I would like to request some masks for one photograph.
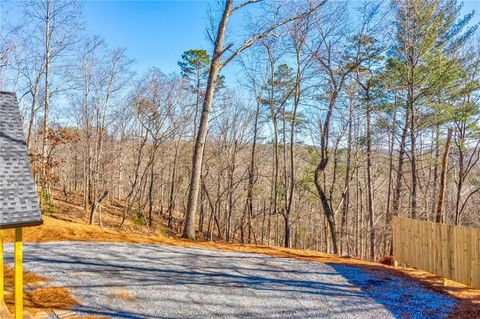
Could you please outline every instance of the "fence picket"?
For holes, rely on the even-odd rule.
[[[422,269],[437,275],[460,282],[475,288],[480,288],[480,229],[468,228],[415,220],[407,218],[394,216],[392,220],[393,244],[394,259],[399,263]]]

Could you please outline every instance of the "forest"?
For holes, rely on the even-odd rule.
[[[145,74],[137,74],[125,48],[112,47],[103,37],[85,33],[81,1],[44,0],[15,3],[15,18],[10,20],[6,1],[0,19],[0,90],[16,92],[23,112],[25,134],[43,211],[54,212],[53,194],[60,194],[67,202],[72,195],[81,193],[85,220],[92,224],[102,224],[102,206],[116,200],[125,204],[116,224],[121,228],[128,219],[149,228],[166,227],[184,238],[270,245],[327,252],[375,260],[391,253],[391,218],[399,216],[463,226],[480,227],[480,127],[480,46],[476,13],[466,10],[459,0],[332,1],[328,0],[272,1],[253,0],[212,2],[206,16],[205,35],[211,46],[203,48],[187,48],[178,59],[177,73],[167,73],[154,66]]]

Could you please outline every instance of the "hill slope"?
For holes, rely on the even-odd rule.
[[[324,263],[359,267],[380,277],[385,274],[392,275],[414,280],[428,288],[457,298],[460,302],[453,312],[450,318],[480,318],[480,291],[468,288],[462,285],[449,281],[448,286],[444,286],[444,279],[416,269],[396,268],[378,263],[365,261],[353,258],[344,258],[314,251],[289,249],[259,245],[246,245],[217,242],[187,241],[174,236],[165,236],[161,230],[152,231],[136,225],[129,225],[125,231],[115,228],[112,222],[108,228],[85,224],[78,216],[79,206],[58,201],[59,211],[54,216],[44,215],[44,225],[37,227],[24,229],[24,242],[50,242],[73,241],[101,242],[156,244],[164,244],[173,246],[210,248],[237,251],[247,253],[258,253],[272,256],[305,260]],[[43,309],[56,306],[69,307],[74,303],[66,291],[58,287],[58,297],[49,297],[53,300],[69,300],[65,305],[54,304],[46,302],[42,304],[42,298],[31,304],[27,303],[31,309]],[[34,284],[40,277],[28,273],[26,283]],[[5,231],[6,242],[11,242],[13,238],[13,230]],[[7,290],[11,290],[11,281],[7,281]],[[48,295],[53,296],[57,294],[53,289]],[[70,221],[59,219],[58,217],[64,217]],[[27,294],[27,298],[34,299]],[[65,214],[68,210],[71,213]],[[32,280],[27,279],[32,276]]]

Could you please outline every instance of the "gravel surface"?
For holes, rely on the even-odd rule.
[[[445,318],[455,304],[454,300],[426,289],[413,282],[387,275],[378,278],[358,268],[310,262],[228,251],[153,245],[70,242],[27,244],[24,249],[24,269],[52,278],[52,284],[68,287],[83,305],[73,309],[79,313],[116,318],[343,318],[403,318],[417,319],[426,318]],[[11,245],[7,255],[8,261],[12,262]]]

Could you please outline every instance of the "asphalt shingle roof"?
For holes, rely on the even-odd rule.
[[[16,96],[14,93],[0,91],[0,229],[7,228],[30,226],[38,225],[42,223],[42,219],[41,212],[39,208],[38,198],[33,177],[32,175],[19,107]]]

